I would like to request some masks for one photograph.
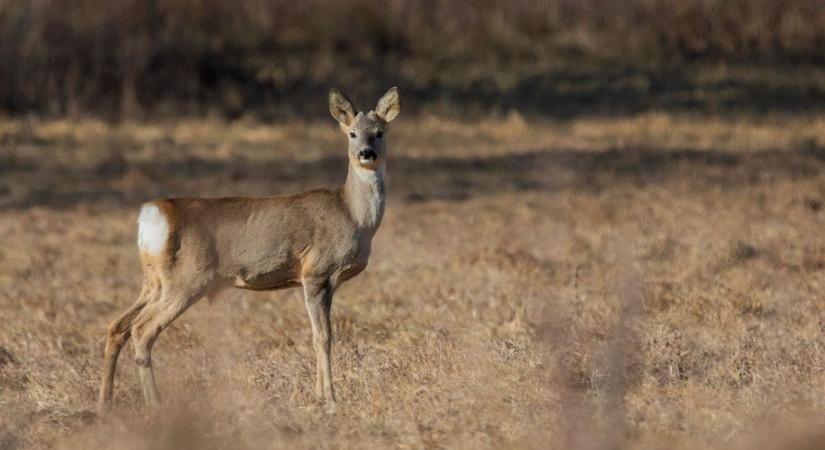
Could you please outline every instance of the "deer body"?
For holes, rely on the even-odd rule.
[[[373,186],[343,188],[337,191],[319,190],[288,196],[253,198],[222,198],[212,199],[190,198],[157,200],[144,205],[144,211],[158,211],[163,222],[161,226],[156,225],[155,213],[147,214],[147,220],[139,222],[139,235],[160,234],[156,239],[164,241],[165,257],[176,257],[182,270],[200,266],[199,275],[206,281],[232,279],[234,287],[259,290],[267,290],[299,286],[303,275],[321,276],[343,281],[363,270],[369,257],[371,240],[383,215],[384,191],[382,179],[376,179]],[[159,253],[152,253],[151,242],[148,237],[138,245],[147,259],[155,259]],[[355,176],[348,179],[348,183],[371,183]],[[362,189],[376,194],[364,196]]]
[[[337,286],[365,269],[370,254],[372,238],[380,225],[384,210],[384,177],[386,149],[383,138],[385,127],[398,113],[398,90],[392,89],[379,101],[376,111],[356,114],[351,102],[336,90],[330,92],[330,110],[349,137],[349,171],[345,184],[338,190],[316,190],[293,195],[253,198],[183,198],[154,200],[143,205],[138,218],[138,243],[144,274],[143,288],[136,303],[110,325],[104,357],[99,403],[99,409],[106,409],[111,402],[117,357],[127,340],[133,338],[136,360],[145,399],[149,406],[157,406],[159,401],[151,364],[151,348],[160,332],[195,302],[214,291],[230,286],[246,289],[268,290],[302,286],[313,333],[313,344],[316,354],[316,395],[330,406],[335,402],[331,379],[330,355],[331,343],[330,311],[333,294]]]

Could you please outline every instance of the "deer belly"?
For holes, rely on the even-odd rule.
[[[283,267],[271,271],[260,273],[250,273],[242,268],[235,276],[234,286],[238,288],[257,290],[269,290],[300,286],[300,281],[295,269],[291,267]]]

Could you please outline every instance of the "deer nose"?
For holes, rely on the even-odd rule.
[[[359,151],[358,158],[364,160],[373,160],[377,159],[377,153],[371,148],[367,148]]]

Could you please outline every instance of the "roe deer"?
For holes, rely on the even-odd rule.
[[[385,133],[388,123],[396,117],[400,108],[397,88],[391,88],[378,102],[374,111],[357,113],[351,101],[334,88],[329,93],[329,110],[348,137],[349,168],[345,184],[338,190],[315,190],[293,195],[256,198],[180,198],[153,200],[142,205],[138,219],[138,243],[144,276],[143,286],[136,302],[109,326],[103,361],[98,409],[105,411],[111,403],[118,355],[129,338],[133,339],[136,362],[145,401],[151,409],[159,405],[159,399],[152,370],[151,349],[158,335],[190,306],[209,293],[226,286],[258,290],[303,286],[306,306],[311,324],[316,361],[316,396],[332,410],[335,401],[330,368],[331,335],[330,314],[333,295],[340,283],[360,273],[367,265],[373,237],[382,220],[385,196],[384,177],[386,154]]]

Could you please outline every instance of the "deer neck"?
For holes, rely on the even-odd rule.
[[[384,213],[385,195],[384,173],[385,169],[383,164],[376,170],[369,170],[350,164],[347,179],[342,190],[343,199],[353,219],[359,227],[370,232],[374,232],[380,224]]]

